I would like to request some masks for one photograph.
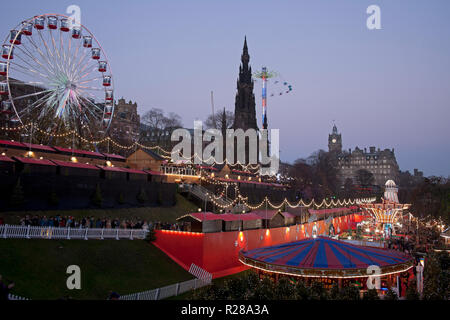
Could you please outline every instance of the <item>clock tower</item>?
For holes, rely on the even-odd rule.
[[[329,136],[328,141],[328,146],[329,152],[331,152],[340,153],[342,150],[342,141],[341,134],[338,133],[336,125],[334,123],[333,127],[332,132]]]

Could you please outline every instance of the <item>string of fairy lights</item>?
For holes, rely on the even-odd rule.
[[[313,207],[317,209],[323,208],[323,207],[327,208],[341,206],[347,206],[362,203],[372,202],[376,200],[375,198],[352,199],[340,200],[335,200],[331,199],[328,203],[324,198],[320,203],[316,203],[315,199],[313,199],[307,204],[302,198],[295,204],[290,203],[288,199],[284,197],[284,199],[281,203],[277,204],[272,203],[267,196],[258,204],[253,205],[248,202],[248,197],[243,197],[242,195],[238,194],[235,199],[231,201],[231,203],[224,205],[218,202],[216,197],[212,196],[211,194],[207,194],[208,199],[216,206],[221,209],[226,209],[233,206],[238,203],[240,203],[252,210],[258,209],[266,205],[273,209],[280,209],[285,205],[291,208],[306,207]]]
[[[209,183],[216,185],[223,185],[224,188],[218,196],[211,192],[207,194],[208,199],[216,206],[221,209],[226,209],[233,206],[238,203],[241,203],[252,210],[258,209],[266,205],[274,209],[279,209],[286,205],[291,208],[306,207],[313,207],[319,209],[324,207],[327,208],[339,206],[344,206],[353,205],[361,203],[370,203],[376,201],[375,197],[370,198],[339,200],[341,199],[336,200],[332,199],[328,202],[324,198],[319,204],[313,199],[308,203],[301,199],[296,202],[298,203],[292,203],[285,197],[282,202],[278,204],[273,204],[267,196],[258,204],[250,204],[248,201],[248,197],[243,196],[240,191],[238,184],[235,182],[229,182],[217,181],[207,177],[202,177]],[[234,187],[236,197],[229,203],[225,205],[219,202],[218,199],[222,199],[225,194],[225,188],[229,187],[230,185]]]
[[[132,142],[130,145],[124,145],[119,143],[109,136],[99,140],[91,140],[87,139],[81,135],[75,130],[70,130],[64,133],[57,134],[48,132],[40,128],[34,123],[27,123],[13,128],[9,127],[0,127],[0,130],[5,131],[18,131],[32,127],[32,130],[35,130],[44,135],[55,138],[62,138],[70,136],[76,137],[85,143],[93,145],[101,144],[106,142],[111,143],[116,147],[125,150],[131,150],[137,147],[149,150],[157,150],[160,152],[160,156],[166,159],[172,159],[172,155],[177,154],[179,158],[181,158],[186,161],[195,162],[195,158],[201,162],[210,164],[211,165],[221,165],[226,164],[231,167],[240,166],[248,173],[255,173],[249,170],[260,170],[260,164],[244,164],[238,161],[230,161],[226,158],[222,161],[218,161],[212,156],[206,159],[204,159],[196,153],[189,157],[186,157],[181,154],[181,150],[170,151],[166,150],[160,146],[147,146],[137,141]]]
[[[324,198],[319,204],[313,199],[307,204],[302,198],[295,203],[292,203],[286,198],[278,204],[273,204],[267,196],[258,204],[251,205],[248,201],[248,197],[243,197],[236,182],[224,182],[206,177],[202,177],[210,183],[224,186],[223,190],[217,195],[208,193],[207,196],[214,205],[222,209],[228,208],[238,203],[241,203],[250,209],[255,210],[265,206],[275,209],[279,209],[286,205],[291,208],[297,208],[301,206],[310,208],[311,207],[319,209],[324,207],[329,208],[335,206],[345,206],[373,202],[377,199],[373,198],[338,200],[331,199],[328,203]],[[135,141],[129,145],[122,145],[109,136],[99,140],[89,140],[82,136],[75,130],[71,130],[64,133],[51,133],[44,130],[34,123],[28,123],[13,127],[0,127],[1,131],[13,132],[30,128],[44,135],[56,138],[61,138],[73,136],[88,144],[96,145],[108,142],[121,149],[128,150],[138,147],[149,150],[159,150],[160,156],[166,159],[171,159],[171,155],[176,154],[185,160],[193,162],[196,158],[205,163],[211,163],[210,165],[218,164],[219,165],[226,164],[231,167],[240,166],[247,173],[256,173],[249,170],[259,170],[260,164],[243,164],[239,162],[231,162],[225,158],[224,161],[216,161],[213,156],[207,159],[203,159],[196,153],[189,157],[185,157],[181,154],[181,150],[173,151],[166,150],[160,146],[147,146],[137,141]],[[429,225],[432,227],[437,226],[443,230],[445,226],[441,218],[438,220],[434,219],[429,215],[423,218],[414,217],[411,213],[408,213],[411,221],[417,224]],[[224,198],[226,190],[230,185],[234,185],[236,197],[225,206],[217,201]]]

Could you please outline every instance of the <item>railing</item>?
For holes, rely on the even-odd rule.
[[[120,296],[119,300],[160,300],[174,296],[179,295],[191,290],[200,288],[206,286],[210,284],[212,280],[212,274],[211,274],[199,267],[194,264],[191,264],[189,272],[198,278],[183,282],[147,291],[131,294]]]
[[[82,239],[86,240],[93,239],[114,239],[118,240],[123,239],[145,239],[146,235],[148,231],[144,229],[123,229],[117,228],[113,229],[97,228],[73,228],[67,227],[63,228],[59,227],[45,227],[35,226],[9,225],[0,225],[0,238],[15,238],[38,239]]]
[[[210,284],[212,281],[206,281],[199,279],[194,279],[179,283],[178,283],[160,288],[142,292],[120,296],[119,300],[160,300],[185,293],[185,292],[205,286]]]
[[[8,300],[31,300],[27,298],[26,298],[11,294],[8,294]]]
[[[203,201],[211,201],[210,195],[214,193],[205,188],[201,186],[197,185],[190,185],[188,188],[189,191],[198,198]],[[218,197],[220,198],[215,198],[215,202],[221,206],[226,207],[230,207],[233,203],[234,202],[225,197]]]

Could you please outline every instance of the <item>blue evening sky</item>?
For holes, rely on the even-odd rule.
[[[64,14],[69,4],[80,5],[82,23],[93,32],[106,51],[113,69],[117,98],[122,96],[127,100],[137,101],[141,115],[152,106],[179,113],[186,127],[192,127],[195,119],[204,119],[211,112],[210,91],[214,91],[216,110],[224,107],[233,111],[238,72],[244,37],[247,36],[251,64],[254,71],[264,66],[276,71],[293,86],[293,93],[268,99],[269,128],[280,128],[281,156],[284,162],[307,156],[317,149],[327,149],[327,139],[334,119],[343,137],[343,148],[366,147],[394,148],[401,170],[421,169],[427,175],[450,175],[450,89],[450,1],[429,0],[425,1],[346,0],[332,1],[319,0],[297,1],[232,0],[222,1],[207,0],[176,1],[172,0],[86,1],[34,1],[16,0],[3,3],[0,27],[4,35],[19,22],[34,15],[51,12]],[[367,30],[366,25],[366,9],[371,3],[381,7],[381,30]],[[258,122],[261,122],[260,84],[255,83]]]

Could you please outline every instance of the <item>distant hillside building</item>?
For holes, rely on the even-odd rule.
[[[339,177],[343,185],[348,178],[352,179],[353,183],[357,183],[357,171],[361,169],[365,169],[373,174],[376,185],[383,186],[387,180],[391,180],[398,181],[400,171],[395,156],[394,149],[388,149],[380,150],[380,148],[377,149],[373,146],[369,147],[369,150],[356,147],[353,151],[350,149],[346,150],[342,150],[342,138],[340,133],[338,133],[336,125],[334,125],[332,131],[328,139],[328,148],[329,152],[335,154],[336,160],[336,165],[339,170]]]
[[[124,144],[130,144],[135,141],[139,139],[140,123],[140,117],[137,112],[137,104],[132,102],[131,100],[127,103],[124,98],[120,98],[116,104],[113,118],[109,132],[112,138]]]

